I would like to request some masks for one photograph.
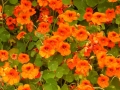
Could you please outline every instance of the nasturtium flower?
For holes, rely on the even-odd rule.
[[[8,60],[9,56],[9,55],[8,51],[4,50],[0,50],[0,61],[4,61]]]
[[[39,5],[40,6],[44,7],[48,5],[48,0],[37,0],[37,1]]]
[[[100,87],[105,88],[109,86],[109,77],[108,77],[104,75],[100,75],[102,76],[99,76],[97,82]]]
[[[24,53],[20,53],[18,56],[18,61],[23,64],[28,62],[30,59],[29,55]]]
[[[39,69],[36,67],[31,63],[26,63],[28,64],[23,64],[22,68],[22,72],[21,75],[24,79],[28,79],[26,78],[31,79],[35,79],[35,78],[38,74],[39,73]]]
[[[17,36],[15,37],[19,40],[24,37],[24,35],[28,34],[24,31],[20,31],[22,32],[19,32]]]
[[[31,90],[31,88],[29,84],[26,84],[18,86],[17,90]]]
[[[18,71],[14,69],[10,68],[7,68],[6,72],[5,70],[5,74],[6,75],[2,76],[2,78],[4,82],[10,84],[8,85],[13,85],[18,83],[20,80],[20,76]]]

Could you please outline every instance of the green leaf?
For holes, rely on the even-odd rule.
[[[93,70],[89,72],[89,76],[87,77],[88,81],[89,79],[92,84],[96,84],[97,83],[98,73],[95,71]]]
[[[86,0],[87,5],[91,7],[93,7],[97,5],[99,0]]]
[[[62,77],[64,72],[62,71],[64,71],[63,67],[58,67],[56,71],[56,76],[57,78],[61,78]]]
[[[0,66],[3,66],[4,64],[5,63],[0,61]]]
[[[8,15],[9,16],[11,16],[13,14],[14,6],[9,5],[5,5],[4,9],[4,13]]]
[[[35,6],[33,7],[37,6],[37,1],[34,0],[32,3],[32,6]]]
[[[25,52],[26,48],[26,47],[22,41],[17,41],[17,48],[19,48],[19,52]]]
[[[77,11],[80,15],[81,16],[77,19],[80,21],[84,20],[83,15],[84,17],[85,9],[80,9]]]
[[[62,3],[66,5],[70,4],[71,0],[62,0]]]
[[[56,56],[55,54],[52,60],[55,61],[57,61],[59,66],[61,64],[63,60],[63,56],[61,54],[57,53]]]
[[[70,74],[65,75],[64,79],[68,82],[70,83],[71,82],[75,79],[74,78],[73,74],[72,74],[68,73]]]
[[[86,0],[73,0],[73,4],[79,9],[85,10],[87,6],[86,2],[84,1]],[[80,14],[81,14],[81,13],[80,12]]]
[[[10,0],[8,1],[12,4],[17,4],[18,2],[18,0]]]
[[[68,84],[64,84],[61,89],[62,90],[69,90],[68,86],[66,85]]]
[[[120,16],[119,14],[116,18],[116,21],[115,19],[116,24],[120,25]]]
[[[55,71],[56,70],[58,66],[58,62],[56,61],[51,61],[48,63],[48,67],[51,71]]]
[[[70,70],[66,64],[63,64],[61,67],[65,70],[63,71],[65,76],[66,75],[68,74]]]
[[[1,41],[5,42],[8,41],[9,37],[10,39],[10,33],[7,31],[2,31],[4,32],[0,33],[0,37]]]
[[[34,42],[30,42],[28,48],[28,50],[31,50],[35,45],[35,43]]]
[[[99,12],[103,12],[104,13],[108,8],[112,8],[112,4],[108,2],[106,2],[98,4],[98,10]]]
[[[36,46],[39,50],[41,45],[42,47],[42,41],[38,40],[36,43]]]
[[[58,90],[57,81],[56,83],[55,79],[53,79],[49,78],[51,79],[46,80],[46,82],[43,87],[44,89],[45,90]]]
[[[43,72],[43,76],[42,74],[43,79],[48,80],[46,79],[53,78],[55,77],[55,73],[51,71],[47,70],[46,70],[44,71]]]
[[[3,46],[1,42],[0,43],[0,49],[3,49]]]
[[[0,27],[0,35],[3,31],[7,31],[6,30],[4,27]]]
[[[117,47],[111,48],[112,49],[108,50],[108,54],[111,54],[116,57],[119,55],[119,47],[115,46]]]
[[[39,54],[38,53],[34,62],[35,65],[39,67],[40,67],[44,64],[43,63]]]
[[[4,90],[15,90],[15,87],[13,86],[6,86],[6,89]]]

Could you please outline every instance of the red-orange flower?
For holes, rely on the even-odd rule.
[[[110,77],[114,76],[116,72],[116,68],[112,66],[110,67],[108,67],[106,71],[106,75]]]
[[[8,51],[4,50],[0,50],[0,60],[3,61],[8,60],[9,56],[8,55]]]
[[[17,90],[31,90],[30,85],[28,84],[23,84],[25,85],[20,85]]]
[[[110,2],[117,2],[119,0],[107,0]]]
[[[120,5],[118,6],[116,6],[115,14],[116,12],[116,14],[120,14]]]
[[[105,88],[109,86],[109,78],[107,76],[101,75],[100,77],[99,75],[97,82],[100,87]]]
[[[69,44],[65,42],[61,42],[58,47],[57,50],[62,56],[65,56],[70,54],[71,53],[70,46]]]
[[[54,54],[55,52],[54,48],[50,45],[48,44],[45,45],[40,47],[39,53],[42,57],[47,58],[48,58]]]
[[[86,19],[86,21],[91,21],[93,14],[89,12],[86,12],[84,15],[84,19]]]
[[[106,16],[108,20],[108,21],[112,21],[114,19],[116,14],[115,13],[114,9],[112,9],[108,8],[106,11]]]
[[[18,57],[18,61],[23,64],[23,63],[27,63],[30,59],[28,54],[22,53],[20,53]]]

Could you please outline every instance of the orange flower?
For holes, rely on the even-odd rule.
[[[60,0],[48,0],[49,2],[49,7],[53,9],[53,10],[58,9],[62,7],[62,1]]]
[[[96,11],[93,15],[92,19],[91,19],[94,24],[100,25],[105,22],[106,22],[106,15],[103,13],[97,12]]]
[[[77,63],[75,72],[78,74],[85,76],[87,76],[88,72],[89,72],[90,66],[87,60],[81,60]]]
[[[18,61],[23,64],[23,63],[27,63],[30,59],[28,54],[22,53],[20,53],[18,57]]]
[[[37,1],[39,5],[40,6],[44,7],[48,5],[48,0],[37,0]]]
[[[106,71],[106,75],[110,77],[114,76],[116,72],[116,68],[114,67],[108,67]]]
[[[50,28],[49,29],[50,24],[46,22],[41,22],[38,27],[37,30],[39,33],[44,34],[48,32],[49,32]]]
[[[49,45],[53,47],[55,50],[58,46],[58,42],[59,43],[56,39],[51,37],[52,38],[49,38],[45,40],[44,41],[44,45],[48,44]]]
[[[119,34],[114,31],[110,31],[109,33],[108,31],[108,37],[112,42],[116,42],[120,41],[120,39]]]
[[[113,19],[114,17],[115,19],[115,13],[114,9],[112,9],[108,8],[106,11],[106,16],[108,20],[108,21],[112,21]]]
[[[84,29],[78,29],[80,30],[76,30],[75,37],[78,41],[84,41],[88,38],[88,34],[86,30]]]
[[[116,6],[115,14],[116,12],[116,14],[120,14],[120,5],[118,6]]]
[[[116,58],[113,56],[107,56],[105,62],[105,64],[107,67],[116,66]]]
[[[96,53],[96,54],[98,60],[98,64],[101,69],[104,68],[105,64],[106,56],[107,58],[106,52],[100,51]]]
[[[115,67],[116,69],[115,77],[116,75],[119,79],[120,77],[120,65],[118,65]]]
[[[14,21],[16,20],[11,17],[8,17],[6,20],[6,25],[9,25],[7,26],[17,23]]]
[[[26,32],[22,31],[15,37],[19,40],[24,37],[25,34],[26,36]]]
[[[94,90],[93,86],[92,85],[89,80],[82,80],[81,84],[79,86],[78,84],[78,89],[76,90]]]
[[[42,57],[47,58],[48,58],[53,55],[54,55],[55,51],[53,47],[50,45],[46,44],[46,45],[40,47],[39,53]]]
[[[60,24],[60,25],[56,32],[52,33],[55,35],[58,35],[59,36],[64,40],[70,36],[71,34],[71,29],[69,25],[67,24]]]
[[[28,64],[24,64],[22,67],[22,71],[21,76],[26,79],[26,78],[30,79],[34,79],[38,74],[39,73],[39,69],[35,67],[34,66],[32,63],[26,63]]]
[[[2,11],[2,5],[0,5],[0,14]]]
[[[36,12],[34,8],[31,8],[26,12],[29,13],[30,16],[34,15]]]
[[[25,12],[29,10],[32,6],[32,5],[31,1],[27,0],[21,0],[21,2],[20,6],[23,12],[24,11]]]
[[[104,37],[100,37],[99,36],[98,41],[101,46],[107,46],[108,44],[108,38],[103,36]]]
[[[86,21],[91,21],[92,16],[93,14],[89,12],[86,12],[84,15],[84,19],[86,19]]]
[[[74,59],[68,59],[66,63],[67,63],[67,66],[70,67],[68,68],[72,70],[75,66],[75,64],[73,60]]]
[[[25,85],[20,85],[17,90],[31,90],[30,85],[28,84],[23,84]]]
[[[20,12],[21,12],[22,9],[21,9],[20,5],[16,6],[15,7],[13,13],[16,17],[18,17]]]
[[[119,0],[107,0],[110,2],[117,2]]]
[[[3,61],[8,60],[9,56],[8,55],[8,51],[4,50],[0,50],[0,60]]]
[[[5,72],[5,76],[2,77],[2,78],[4,82],[9,84],[12,85],[13,85],[19,82],[20,81],[20,77],[18,72],[17,71],[17,70],[11,68],[7,68],[7,70]]]
[[[70,46],[69,44],[65,42],[61,42],[58,47],[57,50],[62,56],[65,56],[70,54],[71,53]]]
[[[74,11],[68,10],[67,9],[63,15],[65,16],[63,17],[65,21],[72,22],[73,20],[77,20],[77,13]]]
[[[100,77],[99,75],[97,82],[100,87],[105,88],[109,86],[109,78],[107,76],[101,75]]]
[[[17,16],[17,21],[18,23],[24,25],[22,24],[26,24],[30,23],[30,17],[29,13],[20,13],[18,17]]]
[[[32,32],[33,30],[33,22],[31,20],[30,23],[26,24],[26,27],[29,32]]]

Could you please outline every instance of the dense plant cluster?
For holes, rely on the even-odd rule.
[[[120,0],[0,0],[0,7],[0,90],[119,90],[120,88],[120,48]]]

